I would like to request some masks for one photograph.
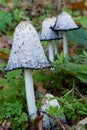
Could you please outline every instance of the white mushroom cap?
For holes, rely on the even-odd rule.
[[[4,70],[9,70],[23,68],[37,69],[42,68],[49,67],[50,65],[44,53],[44,51],[41,44],[37,33],[35,28],[27,21],[22,21],[24,22],[20,22],[16,28],[14,34],[13,43],[10,56],[7,66],[7,67],[4,68]]]
[[[51,99],[55,97],[51,94],[48,94],[48,93],[44,96],[47,98],[43,98],[42,103],[41,109],[42,111],[46,111],[47,108],[48,110],[50,106],[54,107],[58,106],[59,108],[60,106],[58,102],[57,99]]]
[[[61,39],[62,38],[59,34],[58,36],[58,33],[51,29],[53,28],[50,27],[53,27],[55,23],[56,19],[56,17],[51,17],[53,18],[46,18],[42,23],[42,29],[40,35],[40,40],[44,41],[47,40]]]
[[[77,25],[76,24],[70,15],[66,12],[63,12],[59,14],[57,19],[53,28],[53,30],[60,31],[66,31],[70,30],[77,29],[80,27]]]

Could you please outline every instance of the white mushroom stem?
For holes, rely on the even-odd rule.
[[[34,89],[33,85],[32,72],[31,70],[27,69],[25,69],[24,72],[25,83],[26,95],[27,100],[28,110],[30,118],[30,119],[34,119],[36,117],[37,113],[37,109],[35,103]]]
[[[67,54],[68,56],[68,50],[67,39],[66,34],[67,33],[63,32],[63,48],[64,58]]]
[[[49,41],[48,46],[48,51],[49,59],[52,63],[54,60],[54,54],[52,45],[51,41]]]
[[[57,55],[58,53],[58,49],[57,45],[58,45],[54,39],[54,55]]]

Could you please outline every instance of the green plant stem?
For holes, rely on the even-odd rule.
[[[72,94],[72,100],[74,100],[74,95],[75,83],[73,79],[72,84],[73,89]]]
[[[69,91],[63,96],[61,98],[65,97],[70,94],[73,90],[75,88],[73,88]]]
[[[73,101],[76,102],[78,101],[78,102],[87,100],[87,98],[83,98],[79,99]]]

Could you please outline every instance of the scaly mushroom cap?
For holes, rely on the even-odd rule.
[[[51,27],[53,27],[55,23],[56,19],[56,17],[51,17],[53,18],[46,18],[42,23],[42,29],[40,35],[40,40],[44,41],[47,40],[61,39],[62,38],[59,34],[58,36],[58,33],[52,30]]]
[[[58,31],[65,31],[77,29],[80,27],[77,25],[76,24],[70,15],[66,12],[63,12],[59,14],[57,19],[53,28],[53,30]]]
[[[11,70],[15,69],[24,68],[36,69],[48,67],[50,66],[49,62],[48,62],[44,53],[44,51],[41,44],[37,33],[35,29],[29,22],[25,21],[21,22],[20,22],[16,28],[14,34],[13,43],[10,56],[7,66],[7,67],[4,68],[4,70]]]
[[[54,107],[58,106],[59,108],[60,106],[58,102],[57,99],[51,99],[55,97],[51,94],[48,94],[48,92],[45,96],[45,98],[43,98],[42,103],[41,109],[42,111],[46,111],[47,108],[48,110],[50,106]]]

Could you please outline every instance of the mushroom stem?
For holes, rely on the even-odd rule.
[[[56,41],[54,41],[54,55],[57,55],[58,53],[58,49]]]
[[[54,54],[52,45],[51,41],[49,41],[48,45],[48,49],[49,59],[52,63],[54,60]]]
[[[67,33],[63,32],[63,46],[64,58],[67,54],[68,56],[68,50],[67,39],[66,34]]]
[[[28,110],[30,118],[30,119],[34,119],[35,118],[37,114],[37,110],[35,102],[34,90],[33,83],[32,75],[32,71],[28,69],[24,69],[24,74],[25,82],[26,96],[27,100]]]

